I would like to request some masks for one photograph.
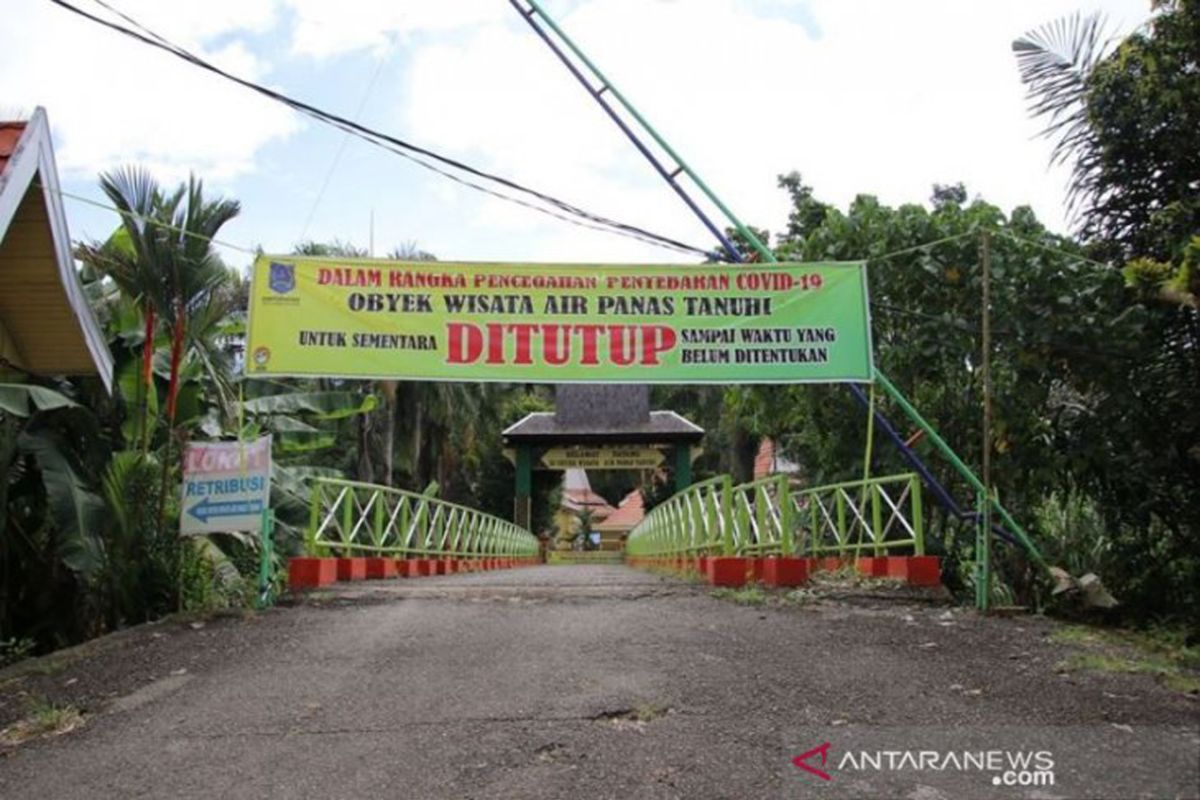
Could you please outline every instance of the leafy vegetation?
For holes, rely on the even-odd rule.
[[[84,720],[82,713],[74,706],[66,705],[62,706],[49,703],[40,698],[36,698],[29,704],[30,712],[25,718],[0,731],[0,745],[12,746],[32,739],[49,737],[68,733],[83,724]]]
[[[756,585],[737,588],[719,588],[712,591],[711,595],[715,598],[729,601],[739,605],[758,606],[765,605],[769,597],[762,588]]]
[[[1031,32],[1013,44],[1034,115],[1045,118],[1057,159],[1072,166],[1071,201],[1079,225],[1074,238],[1050,232],[1027,207],[1004,211],[958,185],[936,185],[928,203],[892,207],[864,194],[843,210],[824,202],[797,172],[780,177],[791,211],[772,241],[778,257],[789,260],[867,260],[878,364],[970,464],[982,461],[981,248],[987,236],[992,282],[992,481],[1000,497],[1057,564],[1100,574],[1128,621],[1200,626],[1200,265],[1200,161],[1194,135],[1200,127],[1200,0],[1160,0],[1148,25],[1118,43],[1106,43],[1099,18],[1065,20]],[[346,476],[420,491],[436,482],[442,496],[504,517],[511,513],[514,472],[499,432],[528,413],[553,408],[549,387],[320,379],[271,381],[240,378],[248,286],[241,270],[223,263],[209,241],[240,210],[237,201],[206,196],[198,179],[166,191],[141,169],[102,175],[101,186],[121,218],[112,236],[77,248],[85,290],[102,321],[116,362],[116,391],[110,398],[95,379],[41,380],[6,374],[0,385],[0,663],[174,611],[238,607],[252,599],[259,545],[253,536],[227,535],[179,539],[176,495],[178,455],[187,440],[273,435],[275,468],[272,485],[278,563],[296,551],[307,516],[307,477]],[[691,417],[709,432],[693,475],[749,478],[760,439],[769,435],[812,485],[907,469],[881,436],[868,448],[866,413],[841,386],[655,386],[653,404]],[[950,588],[971,593],[972,525],[927,502],[929,548],[941,555]],[[1046,588],[1020,552],[1000,548],[996,602],[1046,604]],[[534,529],[552,531],[559,475],[538,471],[534,477]],[[972,491],[913,429],[900,430],[965,507]],[[295,252],[333,258],[365,255],[352,242],[302,242]],[[673,492],[669,465],[642,485],[648,509]],[[597,477],[597,489],[615,505],[638,480],[623,475]],[[391,254],[411,261],[435,258],[408,242]],[[905,417],[882,395],[877,406],[897,424]]]
[[[1051,640],[1071,646],[1077,650],[1056,666],[1061,671],[1086,671],[1129,674],[1150,674],[1173,690],[1191,694],[1200,693],[1200,648],[1186,644],[1175,630],[1153,629],[1147,632],[1121,631],[1076,625],[1060,628],[1051,635]]]
[[[551,408],[547,389],[485,385],[325,380],[262,381],[240,377],[248,287],[242,271],[223,264],[210,241],[240,207],[235,201],[207,198],[197,179],[166,192],[144,170],[128,169],[101,177],[101,186],[119,213],[121,224],[108,239],[77,247],[85,290],[103,324],[115,359],[116,391],[110,398],[94,378],[0,383],[0,658],[7,662],[177,611],[207,612],[247,606],[254,599],[260,549],[256,536],[235,533],[183,538],[178,535],[178,466],[181,449],[190,438],[231,439],[273,434],[275,467],[271,491],[276,518],[276,575],[299,547],[308,515],[307,477],[347,475],[420,491],[436,481],[441,495],[503,515],[511,514],[513,467],[503,454],[499,431],[530,411]],[[538,530],[549,528],[556,482],[552,473],[539,473],[534,483]],[[296,249],[310,255],[364,255],[350,243],[306,243]],[[434,258],[410,242],[394,250],[393,257],[426,260]]]

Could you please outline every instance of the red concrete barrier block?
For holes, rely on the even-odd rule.
[[[919,586],[937,586],[941,584],[940,565],[940,558],[933,556],[915,556],[908,559],[908,569],[907,580],[910,585]]]
[[[716,557],[709,560],[707,578],[711,585],[721,587],[739,587],[745,585],[747,581],[753,574],[753,567],[750,559],[742,557]]]
[[[397,572],[394,560],[389,558],[377,557],[370,557],[366,559],[366,579],[384,579],[397,577]]]
[[[886,557],[887,566],[886,573],[887,577],[892,578],[907,580],[908,576],[908,567],[909,557]]]
[[[445,559],[446,569],[446,574],[455,574],[461,571],[461,562],[455,559]]]
[[[429,575],[443,575],[447,574],[446,569],[447,569],[445,561],[441,559],[429,559]]]
[[[809,573],[809,564],[807,559],[779,557],[762,559],[762,580],[767,586],[776,587],[793,587],[802,585],[807,582]]]
[[[413,566],[409,569],[415,569],[415,576],[430,576],[436,574],[433,560],[422,558],[411,560]]]
[[[294,590],[298,590],[318,587],[334,583],[337,579],[337,563],[335,559],[327,558],[297,557],[289,559],[288,570],[288,588]]]
[[[871,577],[887,577],[888,561],[886,557],[862,557],[857,560],[856,568],[859,574]]]
[[[752,574],[752,578],[753,582],[759,582],[763,581],[763,571],[765,559],[759,557],[751,558]]]
[[[398,577],[409,577],[407,568],[408,560],[404,559],[393,559],[394,566]]]
[[[815,559],[817,561],[816,570],[835,572],[842,568],[843,562],[841,558],[835,557],[822,557]]]
[[[342,581],[350,581],[363,580],[366,578],[367,560],[365,557],[353,557],[349,558],[337,558],[337,580]]]

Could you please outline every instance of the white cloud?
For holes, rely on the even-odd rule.
[[[205,0],[201,2],[164,2],[160,0],[114,0],[110,4],[155,32],[180,44],[197,44],[233,31],[263,33],[273,28],[278,23],[278,0]],[[103,14],[102,10],[87,3],[79,3],[87,10]]]
[[[858,192],[876,193],[885,203],[924,202],[933,182],[965,181],[970,190],[1006,207],[1029,202],[1046,222],[1061,227],[1064,172],[1046,170],[1049,143],[1034,138],[1040,124],[1027,118],[1010,42],[1026,29],[1075,10],[1077,0],[1013,0],[1001,4],[938,0],[546,0],[551,13],[744,220],[777,230],[786,221],[786,198],[775,186],[776,174],[798,168],[820,197],[843,206]],[[315,83],[284,87],[300,97],[330,94],[321,58],[361,59],[337,74],[372,74],[365,61],[387,51],[401,82],[377,86],[366,119],[387,131],[564,197],[587,208],[709,249],[716,243],[504,0],[339,0],[210,0],[204,3],[116,0],[118,6],[170,38],[247,77],[266,81],[286,67]],[[8,110],[46,106],[55,129],[60,168],[77,179],[125,162],[147,163],[170,181],[191,171],[221,182],[244,176],[238,187],[252,197],[267,184],[289,196],[257,214],[262,230],[298,228],[312,201],[287,192],[315,192],[339,137],[312,123],[294,147],[270,148],[300,131],[303,122],[289,110],[37,0],[10,0],[0,38],[0,100]],[[683,258],[672,253],[579,228],[465,190],[356,142],[348,152],[376,164],[344,186],[336,175],[313,231],[362,218],[379,206],[381,228],[397,225],[400,239],[419,234],[444,255],[570,260]],[[1147,0],[1093,0],[1127,30],[1148,14]],[[250,46],[265,39],[285,42],[273,55]],[[358,98],[361,85],[332,87]],[[268,163],[277,182],[259,181]],[[412,189],[399,198],[396,181]]]
[[[0,95],[9,104],[30,110],[37,105],[45,106],[54,129],[59,167],[66,174],[86,177],[121,164],[141,163],[156,171],[162,180],[173,180],[191,171],[219,181],[253,170],[255,156],[264,145],[295,133],[301,125],[289,110],[188,65],[39,0],[19,0],[5,12],[5,24],[0,30]],[[207,58],[251,79],[263,78],[269,67],[231,33],[266,30],[274,21],[272,1],[245,0],[166,5],[144,1],[120,5],[131,16]],[[219,47],[204,44],[218,35],[224,37]]]
[[[295,16],[292,45],[293,53],[321,58],[370,49],[377,51],[388,47],[394,36],[405,39],[418,34],[441,33],[499,20],[512,11],[504,0],[455,0],[447,2],[406,2],[395,0],[345,0],[335,3],[328,0],[283,0]]]
[[[1075,10],[1074,0],[1015,0],[1000,5],[941,0],[897,3],[892,0],[817,0],[806,7],[822,36],[814,40],[796,15],[780,14],[784,4],[711,0],[647,3],[643,0],[587,0],[559,18],[565,28],[745,221],[778,229],[785,221],[786,199],[775,187],[776,174],[799,168],[820,197],[845,206],[857,193],[874,193],[887,203],[925,202],[934,182],[964,181],[970,191],[1008,208],[1028,202],[1052,226],[1063,227],[1062,191],[1064,172],[1047,170],[1048,143],[1034,139],[1039,123],[1028,119],[1010,42],[1025,30]],[[407,78],[407,102],[397,126],[409,135],[610,214],[708,247],[713,241],[541,43],[513,14],[508,22],[479,25],[466,34],[416,46]],[[542,232],[553,257],[589,258],[553,222],[531,221],[489,202],[475,223],[491,230],[509,227],[529,236]],[[1126,30],[1149,14],[1145,0],[1105,0],[1099,4]],[[626,251],[617,241],[599,253]]]

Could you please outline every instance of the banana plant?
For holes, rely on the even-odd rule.
[[[0,588],[0,630],[11,627],[12,615],[19,612],[35,617],[52,616],[53,598],[29,588],[56,581],[61,565],[87,583],[95,580],[104,562],[104,541],[101,534],[105,502],[92,490],[86,477],[89,467],[102,460],[103,446],[98,436],[99,424],[93,414],[65,394],[44,386],[3,382],[0,386],[0,561],[4,561],[4,573],[9,577]],[[42,605],[36,613],[19,606],[29,598]]]

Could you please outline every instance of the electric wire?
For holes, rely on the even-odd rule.
[[[255,256],[260,254],[260,250],[201,235],[155,219],[131,212],[123,212],[115,207],[74,193],[51,189],[35,182],[39,188],[55,192],[65,198],[118,214],[130,216],[146,224],[159,227],[239,252]],[[955,320],[949,320],[940,315],[917,311],[879,301],[869,301],[872,309],[888,314],[896,314],[939,324],[954,331],[971,334],[977,332],[972,326]],[[1116,350],[1100,348],[1090,348],[1053,343],[1052,347],[1057,350],[1089,355],[1101,355],[1117,358],[1134,358],[1135,356]],[[959,235],[873,257],[868,260],[884,260],[893,256],[908,253],[963,237]],[[1019,335],[1013,330],[999,327],[994,333],[1019,339]],[[1047,248],[1059,255],[1070,258],[1075,255],[1065,251]],[[75,240],[72,245],[80,246],[82,242]]]
[[[101,7],[129,22],[137,31],[89,12],[64,0],[48,0],[53,4],[76,15],[149,46],[166,52],[197,67],[287,106],[316,120],[344,131],[462,185],[504,201],[516,204],[574,225],[632,238],[651,245],[708,258],[712,251],[682,242],[628,223],[624,223],[586,210],[576,205],[497,174],[488,172],[434,151],[363,125],[226,71],[175,44],[101,0],[93,0]],[[546,204],[549,208],[487,187],[452,173],[449,168],[488,181]]]
[[[70,199],[100,209],[107,210],[122,216],[129,216],[145,224],[157,227],[192,238],[203,241],[236,251],[255,256],[260,254],[260,250],[247,247],[204,235],[131,211],[123,211],[111,205],[87,197],[62,190],[48,187],[35,181],[38,188],[55,193],[64,198]]]
[[[345,133],[342,137],[336,152],[325,175],[320,188],[306,219],[298,241],[303,242],[307,239],[308,233],[322,201],[337,170],[351,137],[349,133]],[[382,72],[384,66],[387,62],[386,58],[381,57],[366,88],[354,114],[355,118],[361,118],[371,94]],[[95,2],[102,3],[102,0],[95,0]]]

